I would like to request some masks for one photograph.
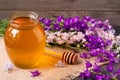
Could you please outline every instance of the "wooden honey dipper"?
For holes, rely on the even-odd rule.
[[[68,64],[73,64],[77,63],[78,59],[78,57],[77,53],[75,53],[71,51],[64,51],[62,54],[48,50],[45,50],[45,54],[56,58],[60,59],[64,62]]]

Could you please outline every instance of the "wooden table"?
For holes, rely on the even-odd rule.
[[[34,69],[21,69],[16,67],[12,70],[13,71],[9,73],[5,71],[4,70],[4,66],[6,62],[10,62],[10,61],[7,55],[4,44],[4,40],[3,37],[0,37],[0,80],[70,80],[74,78],[79,75],[80,71],[83,71],[85,67],[84,61],[86,60],[80,59],[81,61],[81,63],[76,65],[66,65],[66,67],[61,67],[63,68],[59,67],[51,66],[43,68],[38,68],[40,67],[36,68],[41,72],[41,75],[36,77],[31,77],[31,75],[30,71]],[[65,50],[57,47],[53,48],[46,48],[60,53],[64,51]],[[94,61],[94,58],[90,58],[90,60],[93,64]]]

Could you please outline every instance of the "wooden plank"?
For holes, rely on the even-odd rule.
[[[87,11],[91,10],[95,11],[93,10],[98,11],[98,10],[105,11],[120,11],[120,0],[11,0],[13,1],[7,0],[0,0],[0,10],[7,10],[11,11],[12,9],[12,11],[17,10],[38,10],[36,11],[43,10],[58,10],[56,11],[63,10],[87,10]]]
[[[40,18],[41,17],[53,18],[57,16],[62,15],[66,17],[74,17],[78,15],[81,17],[85,16],[86,15],[92,16],[93,17],[97,19],[103,19],[101,20],[109,19],[111,24],[113,25],[117,25],[120,26],[120,12],[108,12],[94,11],[34,11],[39,14]],[[9,18],[12,13],[13,12],[15,11],[0,11],[0,19],[5,19]]]
[[[12,12],[13,11],[0,11],[0,20],[7,19],[11,16]]]
[[[102,19],[103,20],[108,19],[112,25],[119,26],[120,26],[120,12],[106,12],[96,11],[98,12],[94,11],[87,11],[86,14],[87,15],[91,16],[97,19]]]
[[[39,16],[40,17],[53,18],[58,17],[56,16],[62,15],[66,17],[71,17],[69,16],[74,17],[78,15],[83,16],[85,15],[85,12],[81,11],[38,11],[34,10],[34,12],[36,12]],[[11,14],[15,12],[13,11],[0,11],[0,20],[4,19],[8,19],[11,15]]]

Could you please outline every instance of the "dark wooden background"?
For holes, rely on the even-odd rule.
[[[59,15],[62,15],[67,17],[69,16],[73,16],[73,17],[77,15],[81,16],[82,17],[86,15],[89,15],[95,18],[99,18],[104,20],[105,19],[109,19],[112,25],[120,25],[120,0],[0,0],[0,19],[5,19],[10,17],[10,15],[12,12],[22,10],[33,11],[37,12],[40,16],[41,17],[55,17]]]

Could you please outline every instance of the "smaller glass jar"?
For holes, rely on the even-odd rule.
[[[39,22],[38,18],[38,14],[34,13],[36,12],[26,11],[18,11],[16,12],[12,15],[8,26],[5,33],[4,39],[5,45],[8,55],[10,59],[13,63],[16,66],[20,68],[32,68],[39,64],[39,61],[44,52],[45,46],[45,33],[42,27]]]

